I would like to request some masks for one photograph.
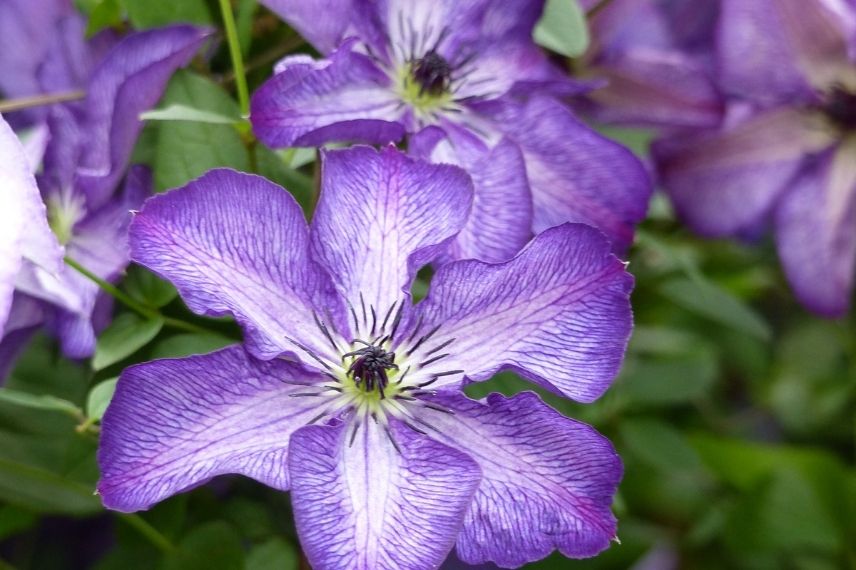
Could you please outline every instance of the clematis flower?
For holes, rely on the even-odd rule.
[[[130,221],[130,210],[139,206],[150,191],[151,181],[146,168],[126,168],[141,127],[138,114],[156,104],[173,72],[189,60],[210,33],[187,25],[140,32],[126,37],[101,57],[101,44],[84,44],[84,22],[74,13],[63,21],[39,69],[42,84],[61,91],[77,85],[87,88],[87,97],[81,102],[52,106],[44,121],[47,139],[38,185],[44,205],[38,209],[54,234],[50,245],[39,245],[55,258],[59,242],[65,253],[105,280],[116,280],[128,263],[127,227]],[[95,284],[68,267],[55,268],[49,279],[26,263],[16,276],[13,317],[6,322],[0,342],[0,378],[6,372],[19,348],[39,325],[45,325],[59,337],[64,354],[71,358],[85,358],[94,352],[96,330],[105,327],[111,306]],[[18,199],[11,195],[3,197],[11,202]],[[117,192],[124,178],[123,190]]]
[[[720,123],[724,109],[724,99],[715,82],[714,34],[719,10],[719,0],[612,0],[596,12],[591,21],[592,42],[587,52],[577,64],[578,76],[585,79],[605,79],[607,84],[586,94],[579,105],[582,110],[599,121],[606,123],[651,126],[660,128],[715,127]],[[597,1],[588,2],[589,9],[596,9]]]
[[[587,223],[607,232],[619,251],[632,241],[634,225],[644,217],[651,188],[645,170],[630,151],[585,127],[557,98],[586,91],[590,86],[571,81],[532,41],[532,30],[543,8],[543,0],[510,3],[499,0],[424,0],[406,1],[338,0],[318,4],[287,0],[268,0],[265,4],[278,13],[327,57],[318,61],[304,55],[288,57],[277,66],[277,73],[253,95],[250,117],[258,137],[271,147],[318,145],[333,141],[388,143],[433,127],[436,131],[416,143],[415,155],[437,162],[460,165],[473,175],[476,190],[472,219],[452,245],[452,257],[501,261],[515,254],[534,233],[567,221]]]
[[[834,316],[846,313],[852,296],[856,254],[856,47],[856,6],[833,0],[790,0],[746,2],[723,0],[718,39],[722,89],[734,99],[724,126],[714,131],[703,131],[661,141],[655,148],[663,182],[681,217],[697,232],[706,236],[758,236],[769,223],[775,230],[777,246],[788,279],[801,303],[821,315]]]
[[[461,559],[471,563],[492,560],[509,568],[543,557],[554,549],[573,557],[592,556],[607,547],[616,530],[609,506],[623,469],[610,443],[588,426],[559,415],[532,393],[474,401],[461,394],[461,386],[509,369],[554,392],[588,403],[607,389],[620,365],[632,323],[628,295],[633,281],[603,235],[588,226],[568,223],[545,231],[513,259],[499,265],[472,260],[447,263],[434,274],[428,296],[414,307],[409,292],[417,270],[445,250],[445,245],[464,225],[473,195],[469,177],[456,167],[419,162],[393,149],[356,148],[322,153],[321,196],[310,227],[290,194],[261,177],[217,169],[182,188],[148,200],[131,225],[132,259],[173,282],[191,310],[204,315],[233,314],[245,330],[245,343],[205,355],[139,364],[124,371],[102,423],[99,494],[108,508],[135,512],[225,473],[243,474],[282,491],[290,490],[300,541],[313,568],[341,570],[355,568],[436,569],[454,545]]]

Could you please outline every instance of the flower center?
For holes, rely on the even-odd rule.
[[[452,100],[450,91],[451,83],[452,68],[448,62],[434,50],[430,50],[423,57],[411,61],[404,66],[401,72],[401,97],[419,112],[430,111],[445,105]]]
[[[356,343],[364,344],[365,347],[345,354],[342,358],[356,357],[348,369],[347,373],[353,380],[356,387],[368,392],[377,389],[382,399],[389,382],[387,370],[396,370],[400,369],[395,363],[395,353],[387,351],[380,346],[356,339]]]
[[[842,85],[835,85],[827,95],[822,110],[827,117],[843,129],[848,130],[852,130],[856,129],[856,93],[849,91]]]
[[[72,239],[74,226],[82,219],[85,213],[84,206],[82,200],[71,197],[70,193],[61,193],[57,196],[53,196],[47,200],[47,213],[49,226],[61,244],[65,245]]]

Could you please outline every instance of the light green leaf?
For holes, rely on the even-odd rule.
[[[149,306],[155,308],[159,308],[164,306],[174,299],[178,294],[176,289],[168,282],[159,278],[151,272],[139,266],[131,266],[128,271],[128,274],[124,281],[124,288],[132,297]]]
[[[197,109],[181,104],[172,104],[166,107],[145,112],[140,115],[140,120],[175,121],[200,122],[204,123],[233,125],[239,123],[242,119],[236,116],[229,116],[207,111]]]
[[[73,403],[63,399],[50,395],[38,395],[6,388],[0,389],[0,401],[2,401],[25,407],[44,410],[59,411],[75,416],[80,413],[79,408]]]
[[[228,167],[244,171],[250,171],[249,156],[239,134],[232,125],[203,122],[175,121],[164,121],[160,123],[154,165],[156,190],[161,191],[183,185],[213,168]],[[235,117],[239,115],[238,105],[218,85],[207,79],[186,70],[181,70],[172,78],[162,101],[163,106],[179,105],[199,111],[226,117]]]
[[[92,361],[92,368],[97,371],[113,364],[129,356],[144,346],[156,336],[163,326],[163,319],[159,318],[145,319],[132,313],[123,313],[117,317],[98,339],[95,354]]]
[[[166,338],[155,345],[151,354],[151,359],[166,358],[174,358],[188,356],[196,354],[205,354],[237,342],[236,341],[214,332],[205,334],[199,333],[179,334]]]
[[[571,57],[576,57],[584,53],[589,43],[589,34],[585,14],[576,0],[547,0],[543,14],[534,31],[534,39],[539,45],[566,56]]]
[[[273,538],[265,542],[252,548],[247,557],[245,570],[266,570],[274,568],[281,570],[297,570],[299,566],[299,559],[294,546],[279,538]]]
[[[102,508],[100,502],[94,494],[94,487],[88,487],[82,483],[66,478],[40,467],[21,463],[0,457],[0,498],[9,503],[36,510],[60,513],[81,514],[96,512]]]
[[[204,25],[214,23],[206,0],[121,0],[131,22],[135,28],[141,29],[164,26],[175,23],[191,23]]]
[[[106,28],[118,26],[122,24],[122,14],[121,7],[118,0],[101,0],[91,8],[87,25],[86,36],[90,37],[102,30]]]
[[[745,303],[724,289],[708,280],[699,276],[695,278],[676,278],[663,283],[660,288],[661,293],[674,302],[695,313],[767,342],[771,337],[771,331],[767,322],[756,312]]]
[[[88,418],[95,420],[101,420],[113,396],[119,378],[111,378],[98,384],[91,390],[87,399],[86,413]]]

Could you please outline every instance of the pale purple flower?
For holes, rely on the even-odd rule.
[[[580,78],[606,79],[606,85],[585,95],[581,109],[600,122],[669,128],[690,127],[716,127],[722,119],[724,99],[715,82],[714,34],[719,10],[719,0],[612,0],[591,18],[592,43],[584,57],[577,64]],[[597,1],[588,3],[592,9]]]
[[[355,148],[322,153],[321,195],[311,226],[289,193],[261,177],[216,169],[184,187],[148,200],[131,225],[132,259],[173,282],[192,311],[208,316],[232,314],[245,329],[245,344],[209,354],[135,365],[123,373],[102,424],[99,492],[107,508],[136,512],[221,474],[238,473],[290,493],[302,548],[315,570],[437,568],[454,545],[461,559],[473,563],[492,560],[508,568],[541,558],[556,549],[570,557],[592,556],[607,547],[616,533],[610,504],[623,469],[610,443],[590,427],[560,415],[531,392],[472,401],[459,391],[465,383],[485,380],[508,368],[549,390],[587,403],[599,397],[615,378],[632,325],[628,295],[633,281],[603,235],[582,224],[565,224],[545,231],[508,262],[453,261],[436,270],[427,298],[413,306],[410,291],[417,270],[434,259],[465,224],[473,193],[469,177],[456,167],[418,162],[394,149]]]
[[[335,0],[323,2],[268,0],[264,3],[283,17],[326,57],[317,61],[303,54],[287,58],[277,66],[276,73],[253,97],[250,117],[259,139],[271,146],[312,146],[334,141],[385,143],[414,135],[410,151],[421,158],[463,166],[473,177],[475,188],[473,217],[452,245],[450,256],[498,261],[510,258],[536,233],[566,221],[589,223],[607,233],[619,251],[632,242],[634,226],[644,217],[651,188],[644,167],[627,149],[597,134],[577,119],[558,98],[586,91],[590,86],[572,81],[563,70],[553,65],[532,39],[532,30],[543,9],[543,0]],[[426,127],[435,131],[425,136]]]
[[[58,240],[65,253],[103,279],[116,280],[128,263],[127,229],[131,209],[138,207],[150,191],[151,181],[147,170],[139,166],[128,171],[129,158],[142,125],[138,114],[156,104],[173,72],[188,62],[210,32],[189,26],[178,26],[135,33],[116,43],[102,55],[103,42],[84,43],[85,25],[78,15],[71,13],[59,23],[37,71],[41,87],[48,92],[82,88],[88,92],[84,101],[53,106],[43,117],[42,131],[47,135],[38,187],[44,205],[28,219],[40,216],[39,228],[47,222],[52,230],[51,245],[39,245],[55,259]],[[49,278],[26,263],[15,279],[15,318],[7,321],[0,337],[0,379],[29,335],[41,322],[60,338],[64,355],[73,358],[88,357],[94,352],[96,330],[105,326],[111,304],[96,285],[69,267],[56,267]],[[38,11],[43,2],[35,2],[20,9]],[[30,224],[25,231],[37,231]],[[123,190],[116,192],[124,178]]]
[[[729,112],[723,127],[664,139],[654,148],[662,180],[681,217],[697,232],[706,236],[757,236],[772,224],[785,273],[799,300],[808,308],[822,315],[835,316],[845,313],[850,305],[856,268],[856,50],[856,5],[838,0],[723,0],[718,32],[720,88],[731,97]]]

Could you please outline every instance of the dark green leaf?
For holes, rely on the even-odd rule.
[[[164,306],[174,299],[178,294],[176,289],[168,282],[161,279],[149,271],[139,266],[134,265],[129,268],[127,276],[124,281],[124,288],[130,295],[148,306],[155,308],[159,308]]]
[[[274,538],[251,549],[247,557],[245,570],[266,570],[270,569],[285,570],[297,570],[299,567],[299,558],[297,554],[295,546],[290,544],[279,538]]]
[[[155,185],[157,192],[183,185],[213,168],[228,167],[244,171],[250,171],[249,155],[237,130],[232,125],[179,121],[168,121],[160,124],[158,139],[155,155]],[[219,86],[207,79],[184,70],[176,73],[169,85],[162,101],[162,106],[180,105],[202,111],[229,117],[239,116],[238,106]]]
[[[129,356],[147,344],[156,336],[163,326],[163,319],[159,318],[145,319],[133,313],[123,313],[117,317],[98,339],[95,354],[92,361],[93,370],[100,370],[117,362]]]
[[[625,420],[620,427],[620,433],[625,445],[638,459],[663,472],[670,473],[679,470],[687,470],[696,469],[701,466],[698,455],[681,433],[671,426],[664,422],[653,418],[643,419]]]
[[[16,405],[35,409],[56,411],[65,413],[74,416],[80,414],[80,409],[73,403],[51,395],[38,395],[15,390],[8,388],[4,388],[0,390],[0,401],[8,402]]]
[[[100,31],[106,28],[120,26],[122,23],[122,11],[118,0],[101,0],[90,10],[86,33],[87,37],[91,37]]]
[[[203,0],[121,0],[134,27],[140,29],[163,26],[175,23],[211,24],[213,20],[207,2]]]
[[[176,553],[168,558],[165,566],[166,570],[210,570],[214,568],[218,570],[244,570],[244,556],[240,538],[234,528],[222,521],[216,521],[203,524],[195,528],[182,540]]]
[[[236,341],[215,333],[189,333],[175,335],[161,341],[154,346],[150,355],[151,359],[183,357],[198,354],[205,354],[235,343]]]

